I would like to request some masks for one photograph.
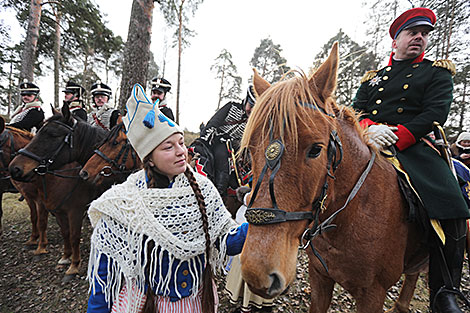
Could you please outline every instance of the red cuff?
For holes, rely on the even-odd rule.
[[[371,125],[376,125],[378,124],[374,122],[368,118],[366,118],[364,119],[359,122],[360,126],[364,129]]]
[[[394,132],[397,137],[399,138],[395,145],[398,149],[400,151],[402,151],[414,144],[416,143],[416,140],[412,133],[405,127],[402,125],[397,125],[398,130]]]

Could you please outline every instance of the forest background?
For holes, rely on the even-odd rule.
[[[88,90],[98,79],[112,86],[114,92],[112,101],[122,110],[135,81],[147,87],[152,77],[163,76],[172,82],[170,106],[176,114],[177,122],[188,130],[197,131],[201,122],[207,122],[217,109],[230,100],[239,101],[244,97],[254,67],[268,82],[275,83],[290,69],[300,69],[308,73],[325,59],[334,41],[339,41],[341,57],[336,95],[339,104],[351,104],[364,72],[384,66],[391,51],[391,40],[388,34],[389,25],[403,11],[412,7],[429,7],[436,13],[438,22],[432,34],[426,56],[430,59],[451,59],[456,65],[457,73],[454,79],[454,99],[445,131],[451,139],[463,130],[470,130],[469,84],[470,80],[470,2],[463,0],[398,0],[330,1],[321,4],[316,1],[293,0],[287,5],[285,1],[171,0],[120,1],[98,0],[56,0],[52,1],[34,0],[27,1],[1,0],[0,13],[0,113],[8,117],[19,104],[18,86],[25,78],[40,85],[45,111],[49,110],[49,103],[58,109],[61,105],[62,90],[69,79],[81,84]],[[86,101],[88,106],[91,99],[88,94]]]

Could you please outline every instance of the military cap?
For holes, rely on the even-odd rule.
[[[151,82],[151,86],[152,86],[151,90],[153,91],[157,90],[165,93],[169,92],[171,88],[171,85],[169,81],[163,78],[158,77],[154,77]]]
[[[427,8],[414,8],[404,12],[397,18],[394,21],[390,27],[389,32],[390,35],[394,40],[402,30],[407,29],[418,26],[429,26],[432,31],[436,22],[436,17],[433,11]]]
[[[110,87],[100,81],[98,81],[92,85],[91,88],[91,92],[92,96],[100,95],[104,95],[110,97],[112,93],[112,91]]]
[[[79,99],[84,93],[85,95],[85,88],[78,84],[74,82],[70,81],[68,81],[64,90],[62,91],[65,93],[70,93],[75,94]]]
[[[26,80],[24,80],[19,86],[19,88],[21,96],[28,95],[38,95],[40,91],[39,87],[33,83],[29,82]]]
[[[253,107],[256,101],[255,91],[254,90],[253,85],[249,85],[248,89],[247,90],[247,94],[245,100],[244,99],[244,104],[249,103]]]

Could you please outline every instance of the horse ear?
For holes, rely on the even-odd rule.
[[[265,80],[260,76],[255,68],[253,68],[253,73],[254,71],[253,78],[253,86],[257,95],[259,96],[267,90],[271,85]]]
[[[337,75],[339,59],[338,48],[338,42],[335,42],[327,59],[312,76],[309,80],[309,85],[311,90],[321,95],[324,100],[331,96],[336,87],[337,81]]]
[[[64,103],[61,109],[62,114],[67,122],[68,121],[71,119],[71,113],[69,107],[67,103]]]
[[[4,116],[0,116],[0,134],[1,132],[2,134],[5,129],[5,121],[3,117]]]
[[[53,115],[58,115],[61,113],[51,104],[50,103],[51,109],[51,111]]]

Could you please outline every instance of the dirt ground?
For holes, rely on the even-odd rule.
[[[59,229],[54,217],[50,215],[48,227],[49,253],[40,257],[33,257],[33,250],[26,248],[23,244],[29,237],[31,229],[28,209],[25,202],[18,202],[19,194],[5,194],[3,198],[3,235],[0,239],[0,313],[26,312],[58,312],[63,313],[86,312],[88,295],[88,283],[86,279],[86,272],[89,250],[89,240],[91,233],[90,223],[86,219],[83,225],[81,251],[83,260],[80,274],[69,283],[61,283],[66,269],[56,265],[60,258],[62,251],[62,240]],[[297,279],[290,288],[288,293],[276,299],[273,313],[284,312],[290,313],[299,312],[307,312],[310,301],[308,284],[307,259],[304,253],[300,253],[298,262]],[[340,287],[336,285],[333,301],[329,312],[355,312],[354,301],[349,294]],[[425,286],[425,280],[421,277],[411,305],[411,312],[416,313],[428,312],[427,305],[428,292]],[[220,300],[219,313],[231,313],[237,308],[230,305],[226,296],[219,292]],[[388,292],[384,309],[390,308],[399,291],[400,282]],[[469,270],[466,262],[463,277],[463,289],[466,296],[470,296]],[[219,290],[223,290],[224,282],[224,277],[219,277],[218,282]]]

